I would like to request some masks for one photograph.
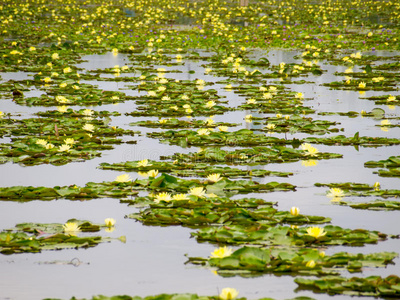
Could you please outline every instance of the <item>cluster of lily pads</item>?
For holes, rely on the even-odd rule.
[[[294,279],[301,289],[311,289],[326,293],[386,297],[400,297],[400,279],[394,275],[388,277],[344,278],[343,271],[362,272],[364,268],[387,267],[399,254],[390,252],[362,254],[342,252],[325,255],[324,248],[338,245],[361,246],[399,237],[372,230],[341,228],[326,217],[301,214],[297,206],[287,211],[277,210],[277,203],[258,198],[241,197],[250,193],[295,192],[297,187],[291,183],[274,181],[259,183],[257,177],[290,177],[292,172],[263,170],[262,164],[300,162],[309,167],[319,160],[343,158],[342,154],[319,151],[314,144],[372,147],[400,145],[400,138],[353,135],[330,135],[344,130],[339,122],[314,118],[317,109],[308,105],[309,98],[287,85],[309,83],[327,72],[324,63],[348,68],[342,72],[335,72],[336,80],[322,84],[332,89],[358,91],[362,97],[366,91],[380,91],[381,95],[364,97],[378,105],[398,106],[399,58],[365,54],[368,50],[400,50],[400,5],[395,1],[354,2],[350,6],[348,1],[251,1],[204,1],[103,1],[55,3],[49,0],[29,2],[5,0],[0,11],[0,72],[22,72],[29,79],[5,80],[0,83],[0,97],[17,105],[49,108],[28,117],[0,111],[0,164],[17,163],[26,167],[44,164],[61,165],[92,159],[122,143],[137,143],[129,138],[138,131],[111,126],[112,118],[120,117],[120,113],[92,108],[131,101],[134,108],[124,114],[133,120],[128,126],[152,128],[145,136],[182,147],[202,147],[196,152],[163,155],[157,160],[126,161],[119,163],[101,163],[99,169],[138,173],[135,180],[128,173],[117,176],[114,181],[90,182],[80,187],[75,185],[48,187],[16,186],[0,188],[0,200],[24,202],[34,200],[119,198],[120,202],[139,208],[138,212],[125,216],[151,226],[189,226],[197,242],[207,242],[218,246],[209,257],[188,257],[188,262],[214,269],[218,275],[252,277],[268,273],[308,276]],[[0,232],[0,253],[5,254],[92,247],[112,239],[101,236],[84,236],[85,232],[113,231],[115,220],[107,218],[104,224],[75,220],[51,224],[24,223]],[[400,190],[380,188],[380,184],[336,183],[315,183],[316,187],[328,187],[327,196],[335,203],[359,209],[382,210],[400,210],[399,202],[385,199],[399,197]],[[87,54],[124,54],[128,59],[124,65],[87,70],[79,67]],[[336,115],[358,118],[368,117],[379,120],[382,132],[399,126],[397,117],[387,116],[382,109],[376,108],[369,112],[317,112],[325,116]],[[143,299],[187,300],[212,299],[232,300],[238,296],[238,290],[225,287],[218,296],[199,296],[192,294],[178,294],[150,296]],[[400,157],[392,156],[386,160],[365,162],[366,168],[381,168],[375,173],[383,177],[400,177]],[[263,53],[273,48],[295,49],[297,62],[271,63]],[[204,68],[204,75],[220,78],[208,82],[190,69],[191,79],[172,79],[188,62],[196,62]],[[246,111],[245,119],[228,122],[216,121],[213,116]],[[102,81],[120,82],[130,95],[119,90],[104,90],[94,83]],[[342,200],[346,197],[381,197],[365,203]],[[92,299],[142,299],[130,296],[97,296]],[[245,100],[239,104],[228,98],[229,93]],[[251,129],[233,129],[240,123],[251,125]]]

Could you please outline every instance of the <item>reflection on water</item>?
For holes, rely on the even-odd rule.
[[[11,256],[0,256],[1,275],[0,290],[13,299],[69,298],[73,296],[88,297],[97,294],[127,294],[144,296],[162,293],[180,293],[187,292],[208,295],[218,294],[221,289],[228,286],[238,288],[241,296],[251,298],[271,297],[279,299],[308,296],[320,299],[332,299],[324,295],[315,296],[310,292],[293,292],[296,287],[292,277],[267,275],[249,280],[239,277],[223,278],[215,275],[209,270],[183,264],[186,260],[185,254],[192,256],[208,256],[215,246],[205,243],[199,244],[189,236],[193,229],[178,227],[149,227],[123,217],[138,210],[119,203],[119,199],[106,198],[87,201],[34,201],[26,203],[0,201],[0,228],[10,228],[21,222],[64,222],[70,218],[87,219],[100,223],[109,216],[117,219],[116,230],[104,235],[114,237],[127,236],[126,245],[116,241],[86,250],[49,251],[38,254],[23,254]],[[261,166],[234,166],[241,168],[294,172],[290,178],[275,177],[257,178],[260,183],[272,181],[288,182],[298,186],[296,191],[247,195],[277,202],[279,210],[288,210],[293,206],[299,206],[304,214],[323,215],[332,218],[332,224],[347,228],[363,228],[398,235],[398,212],[383,212],[356,210],[332,203],[326,195],[327,188],[318,188],[313,185],[317,182],[358,182],[372,184],[379,180],[383,189],[398,189],[398,178],[380,178],[370,169],[363,168],[366,161],[383,159],[400,153],[399,146],[374,148],[315,145],[319,151],[343,154],[343,159],[321,160],[310,160],[279,164],[275,163]],[[74,163],[57,167],[49,165],[26,167],[8,163],[0,166],[1,181],[0,186],[24,185],[45,186],[84,184],[89,181],[111,181],[122,172],[100,170],[96,167],[102,162],[112,163],[130,160],[155,159],[178,152],[196,152],[198,147],[184,148],[159,143],[156,139],[147,138],[145,134],[158,129],[128,126],[130,122],[147,119],[142,117],[134,118],[123,115],[137,108],[132,101],[115,105],[107,105],[91,108],[95,110],[119,111],[122,116],[110,118],[113,125],[141,131],[142,135],[133,137],[138,143],[134,145],[124,144],[115,146],[115,150],[103,151],[102,157],[81,163]],[[371,111],[375,106],[384,109],[387,115],[399,116],[398,106],[392,110],[383,105],[377,106],[371,101],[359,99],[359,93],[352,91],[328,90],[322,83],[338,79],[332,73],[345,70],[345,66],[330,66],[322,63],[322,69],[328,71],[320,76],[309,76],[306,80],[314,83],[286,85],[295,92],[302,92],[306,99],[304,103],[319,112]],[[393,128],[383,132],[376,125],[381,121],[370,118],[352,118],[336,116],[322,116],[315,114],[313,118],[340,122],[346,136],[351,136],[358,132],[362,135],[375,136],[400,137],[400,128]],[[77,66],[89,70],[129,65],[128,55],[108,53],[104,55],[89,55]],[[184,73],[167,73],[165,77],[183,80],[201,78],[207,81],[217,82],[227,78],[204,75],[203,61],[186,61],[184,65],[172,67]],[[245,115],[250,114],[259,117],[268,117],[276,114],[260,114],[253,111],[237,111],[215,116],[215,121],[227,121],[242,124],[230,131],[245,128],[258,129],[259,125],[244,122]],[[378,244],[358,248],[342,247],[328,248],[327,253],[342,251],[369,253],[375,251],[394,251],[400,248],[400,240],[390,240]],[[299,52],[293,51],[272,50],[267,52],[254,53],[255,57],[266,56],[272,64],[300,62],[292,57]],[[236,107],[247,100],[232,91],[225,90],[223,85],[216,84],[211,87],[227,100],[229,106]],[[38,107],[21,107],[9,100],[2,100],[2,111],[22,112],[24,117],[30,117],[32,113],[45,109]],[[132,96],[138,95],[122,82],[86,81],[105,90],[120,90]],[[383,269],[364,270],[363,276],[378,274],[383,276],[400,273],[399,259],[395,259],[396,264]],[[28,73],[1,73],[3,80],[30,78]],[[70,261],[75,258],[84,263],[76,267],[66,264],[43,264],[52,261]],[[307,134],[287,134],[287,138],[304,138]],[[365,96],[380,95],[385,93],[368,91]],[[353,299],[349,296],[335,296],[335,300]],[[282,139],[286,134],[273,134]],[[346,200],[360,201],[347,196]],[[130,172],[131,177],[136,178],[137,174]],[[371,197],[362,200],[375,200]],[[45,289],[37,288],[45,285]]]

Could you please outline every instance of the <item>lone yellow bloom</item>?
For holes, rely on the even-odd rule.
[[[364,82],[360,82],[358,86],[360,88],[365,88],[366,87],[366,83]]]
[[[154,199],[156,203],[159,203],[161,201],[165,201],[167,202],[172,200],[170,193],[164,192],[157,194]]]
[[[82,128],[83,130],[91,132],[94,132],[95,128],[94,125],[90,124],[85,124]]]
[[[218,129],[222,132],[226,132],[228,130],[228,126],[224,126],[222,126],[224,125],[218,126]]]
[[[223,288],[219,296],[221,300],[231,300],[235,299],[238,295],[239,293],[236,289],[232,288]]]
[[[188,198],[186,194],[180,193],[182,194],[176,194],[172,196],[172,199],[175,200],[187,200]]]
[[[55,60],[59,58],[59,57],[58,53],[53,53],[51,57],[52,57],[53,60]]]
[[[123,183],[128,182],[130,182],[132,179],[129,174],[124,174],[117,176],[114,181]]]
[[[227,246],[223,246],[225,247],[220,247],[216,249],[212,252],[210,257],[215,258],[222,258],[230,256],[233,252],[232,248],[227,248]]]
[[[325,233],[324,228],[318,227],[309,227],[307,230],[307,235],[309,235],[317,239],[326,235],[326,231]]]
[[[211,108],[216,105],[216,102],[212,100],[211,100],[207,102],[205,106],[208,108]]]
[[[294,216],[298,216],[300,212],[300,209],[298,207],[294,207],[294,205],[290,210],[290,214]]]
[[[209,175],[208,174],[207,179],[212,182],[217,182],[221,180],[222,179],[224,178],[220,176],[222,175],[215,173],[214,173]]]
[[[155,169],[148,171],[147,174],[149,177],[153,177],[154,178],[158,175],[159,171],[157,170],[153,170]]]
[[[116,221],[115,219],[111,218],[106,218],[105,221],[104,220],[106,226],[109,227],[113,227],[115,225]]]
[[[396,101],[396,97],[391,95],[389,95],[389,97],[387,99],[388,102],[395,101]]]
[[[80,232],[80,228],[76,222],[68,222],[63,225],[63,229],[65,233],[70,235],[75,236]]]
[[[268,123],[265,127],[266,129],[271,130],[275,129],[276,127],[276,125],[271,123]]]
[[[94,111],[90,109],[87,109],[83,110],[82,114],[86,116],[92,116],[94,112]]]
[[[330,189],[327,194],[328,197],[335,197],[333,198],[341,197],[345,196],[345,194],[343,190],[339,188],[330,188]]]
[[[314,156],[320,151],[318,149],[314,147],[307,143],[303,143],[301,146],[302,150],[306,151],[308,152],[304,154]]]
[[[67,67],[63,69],[63,73],[66,74],[73,72],[71,71],[73,70],[69,67]]]
[[[47,141],[43,139],[38,139],[35,143],[38,145],[44,146],[44,148],[47,144]]]
[[[316,264],[314,260],[311,260],[306,263],[306,267],[310,268],[314,268]]]
[[[68,109],[67,106],[58,106],[57,109],[58,112],[63,113],[67,112]]]
[[[58,94],[55,98],[56,101],[60,103],[70,103],[70,99],[69,101],[66,97],[59,95]]]
[[[153,164],[149,164],[149,163],[148,159],[143,159],[145,160],[142,160],[137,163],[137,167],[143,167],[150,166]]]
[[[192,195],[199,197],[204,197],[205,195],[205,191],[203,187],[194,187],[189,190],[189,194]]]
[[[204,129],[199,129],[197,132],[198,135],[209,135],[210,133],[209,129],[206,129],[202,128]]]
[[[76,141],[72,138],[68,138],[64,140],[64,143],[68,145],[73,145],[75,142]]]
[[[59,146],[58,152],[69,152],[69,151],[71,148],[71,146],[66,144],[62,144],[64,145]]]

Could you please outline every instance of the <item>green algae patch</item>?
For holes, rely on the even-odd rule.
[[[25,223],[17,224],[15,228],[4,230],[0,233],[0,253],[4,254],[27,253],[25,252],[37,253],[43,250],[51,250],[72,249],[96,247],[99,243],[112,241],[111,239],[98,236],[89,235],[85,237],[85,233],[97,232],[106,227],[105,225],[94,224],[88,221],[81,221],[73,219],[68,220],[66,224],[50,223],[52,224],[32,223]]]
[[[332,255],[325,255],[325,253],[316,249],[298,249],[273,247],[267,248],[251,247],[245,246],[236,250],[232,253],[224,253],[223,257],[218,257],[212,253],[210,257],[206,258],[198,257],[188,257],[187,263],[204,266],[212,268],[217,268],[217,274],[224,277],[238,276],[247,277],[255,277],[270,273],[278,275],[287,275],[294,276],[298,275],[315,276],[339,275],[339,271],[347,269],[350,272],[361,272],[363,268],[385,267],[389,264],[394,264],[393,259],[399,256],[393,252],[385,252],[366,254],[354,254],[346,252],[339,252]],[[225,246],[224,250],[233,251]]]
[[[326,293],[331,295],[342,294],[354,296],[386,297],[391,298],[396,298],[400,296],[400,278],[395,275],[391,275],[385,278],[378,276],[371,276],[364,278],[353,277],[351,278],[346,278],[338,276],[326,277],[322,279],[316,279],[296,278],[295,281],[299,286],[299,290],[312,290],[318,293]]]

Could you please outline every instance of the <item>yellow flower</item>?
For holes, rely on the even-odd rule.
[[[66,144],[62,144],[64,145],[59,146],[58,152],[69,152],[69,151],[71,148],[71,146]]]
[[[46,83],[48,83],[52,81],[53,80],[49,77],[46,77],[42,80]]]
[[[205,195],[205,191],[203,187],[194,187],[189,190],[189,194],[192,195],[199,197],[204,197]]]
[[[358,86],[360,88],[365,88],[366,87],[366,83],[364,82],[360,82]]]
[[[252,121],[253,116],[250,114],[245,116],[245,120],[247,123],[251,123]]]
[[[63,73],[66,74],[73,72],[71,71],[73,70],[69,67],[67,67],[63,69]]]
[[[258,102],[256,100],[251,98],[252,99],[248,99],[246,103],[249,104],[255,104]]]
[[[215,258],[222,258],[230,256],[233,252],[232,248],[227,248],[227,246],[223,246],[225,247],[220,247],[216,249],[212,252],[210,257]]]
[[[391,125],[391,122],[388,120],[386,119],[381,121],[381,126],[386,126]]]
[[[71,102],[65,97],[60,95],[56,96],[55,95],[55,100],[60,103],[67,103]]]
[[[236,289],[230,288],[223,288],[219,296],[221,300],[231,300],[235,299],[238,295],[239,293]]]
[[[306,263],[306,267],[310,268],[314,268],[316,264],[314,260],[311,260]]]
[[[59,87],[62,88],[66,87],[67,85],[68,84],[64,82],[64,83],[59,84]]]
[[[271,123],[268,123],[265,127],[267,128],[265,129],[272,130],[276,128],[276,125]]]
[[[86,116],[92,116],[94,112],[94,111],[90,109],[87,109],[83,110],[82,114]]]
[[[176,194],[172,196],[172,199],[175,200],[187,200],[188,198],[186,194],[180,193],[182,194]]]
[[[375,182],[373,186],[375,190],[379,190],[380,188],[380,183],[379,182]]]
[[[374,33],[370,32],[366,35],[369,37],[371,37],[373,34]]]
[[[155,197],[155,202],[158,203],[161,201],[165,201],[167,202],[172,200],[171,196],[170,194],[166,192],[164,192],[157,194]]]
[[[202,128],[204,129],[199,129],[197,132],[198,135],[209,135],[210,133],[209,129],[206,129]]]
[[[217,182],[221,180],[222,179],[224,178],[220,176],[222,175],[215,173],[212,174],[208,175],[207,177],[208,181],[215,182]]]
[[[212,100],[211,100],[207,102],[205,106],[208,108],[211,108],[216,105],[216,102]]]
[[[150,166],[153,164],[149,164],[148,159],[143,159],[145,160],[142,160],[137,163],[137,167],[145,167]]]
[[[266,99],[272,99],[272,94],[270,93],[263,93],[263,98]]]
[[[57,109],[60,113],[64,113],[67,112],[67,108],[68,110],[67,106],[58,106]]]
[[[157,95],[155,91],[148,91],[148,92],[147,96],[151,97],[155,97]]]
[[[307,143],[303,143],[301,146],[302,150],[303,150],[308,152],[304,154],[314,156],[318,153],[319,153],[319,150],[316,148]]]
[[[95,128],[94,125],[90,124],[85,124],[82,128],[83,130],[91,132],[94,132]]]
[[[52,57],[53,60],[59,59],[59,57],[58,53],[53,53],[51,57]]]
[[[53,149],[55,146],[53,144],[49,143],[45,145],[46,149]]]
[[[330,189],[327,194],[328,197],[332,197],[336,198],[337,197],[341,197],[345,196],[345,194],[343,190],[339,188],[330,188]]]
[[[31,46],[29,49],[29,51],[35,51],[37,49],[35,47]]]
[[[309,235],[317,239],[326,235],[326,231],[325,233],[324,228],[318,227],[309,227],[307,230],[307,235]]]
[[[75,142],[76,141],[72,138],[68,138],[64,140],[64,143],[67,145],[73,145]]]
[[[304,97],[303,93],[299,92],[295,94],[295,98],[299,99],[303,99]]]
[[[201,79],[197,79],[199,80],[196,80],[196,85],[205,85],[205,81]]]
[[[149,177],[153,177],[154,178],[158,175],[159,171],[157,170],[153,170],[155,169],[148,171],[147,174]]]
[[[325,252],[324,251],[320,251],[319,254],[320,257],[323,258],[325,257]]]
[[[75,236],[80,232],[80,228],[76,222],[68,222],[63,225],[63,229],[65,233],[71,235]]]
[[[37,145],[41,145],[45,147],[47,145],[47,141],[43,139],[39,139],[35,142]]]
[[[290,214],[294,216],[298,216],[300,212],[300,209],[298,207],[294,207],[294,205],[290,210]]]
[[[106,218],[104,221],[106,226],[109,227],[113,227],[115,225],[116,221],[115,219],[111,218]]]
[[[228,130],[228,126],[224,126],[222,126],[224,125],[218,126],[218,129],[222,132],[226,132]]]
[[[388,102],[395,101],[396,101],[396,97],[391,95],[389,95],[389,97],[387,99]]]
[[[118,176],[117,176],[114,181],[123,183],[130,182],[132,180],[129,174],[123,174]]]

